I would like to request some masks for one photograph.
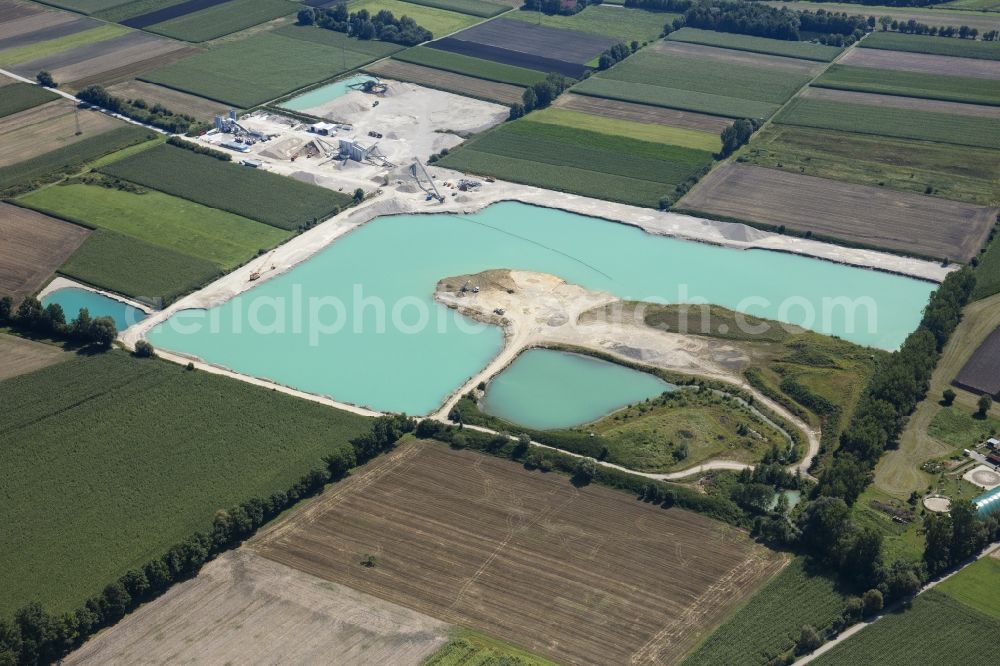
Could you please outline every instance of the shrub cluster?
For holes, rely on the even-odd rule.
[[[195,533],[172,547],[162,556],[146,563],[143,567],[127,572],[74,612],[58,615],[48,613],[36,602],[17,610],[12,621],[0,619],[0,663],[25,665],[46,664],[57,661],[102,628],[112,625],[138,606],[161,595],[173,584],[194,577],[205,563],[221,553],[237,546],[253,534],[264,524],[300,500],[320,493],[327,483],[341,479],[355,466],[393,448],[400,436],[414,429],[414,421],[404,416],[388,416],[375,419],[371,431],[349,442],[336,445],[318,467],[309,472],[287,490],[276,492],[266,498],[253,498],[231,508],[216,512],[210,531]]]
[[[77,93],[77,97],[84,102],[121,114],[139,122],[159,128],[172,133],[182,133],[199,129],[200,124],[192,116],[185,114],[176,114],[159,103],[150,106],[142,99],[129,100],[110,94],[99,85],[90,85]]]
[[[516,103],[510,108],[509,119],[513,120],[519,118],[533,110],[547,107],[565,90],[572,84],[572,80],[558,73],[549,73],[544,80],[540,81],[525,89],[522,95],[522,103]]]
[[[521,9],[525,11],[540,11],[547,15],[562,15],[567,16],[576,14],[582,11],[588,6],[601,4],[603,0],[525,0]]]
[[[762,121],[755,119],[740,119],[723,129],[720,135],[722,146],[720,153],[718,155],[719,159],[725,158],[734,152],[740,147],[748,142],[754,132],[761,127]]]
[[[117,327],[112,317],[99,317],[92,319],[87,308],[81,308],[76,318],[67,324],[63,309],[58,303],[52,303],[44,307],[37,298],[31,297],[24,299],[15,311],[11,297],[3,297],[0,301],[0,325],[7,325],[27,335],[59,339],[82,345],[93,345],[101,349],[109,349],[117,335]]]
[[[599,58],[599,63],[598,67],[601,71],[608,69],[619,62],[625,59],[637,51],[639,47],[638,42],[633,41],[630,47],[621,42],[604,51]]]
[[[349,14],[345,2],[329,8],[303,8],[298,13],[298,22],[302,25],[317,25],[322,28],[344,33],[361,40],[370,40],[375,39],[407,46],[413,46],[433,39],[433,33],[419,25],[411,18],[404,15],[397,19],[390,10],[381,10],[373,16],[369,11],[363,9]]]
[[[177,136],[170,136],[166,142],[170,145],[188,150],[195,153],[209,156],[221,161],[231,161],[232,157],[229,153],[213,149],[200,144],[185,140]]]

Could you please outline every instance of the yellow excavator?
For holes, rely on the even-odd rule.
[[[273,255],[274,250],[267,255],[261,263],[261,266],[252,272],[249,277],[249,281],[254,281],[258,280],[261,276],[265,266],[269,258]],[[272,264],[268,270],[272,270],[276,267]]]

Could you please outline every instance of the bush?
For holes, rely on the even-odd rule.
[[[796,654],[802,655],[810,653],[822,645],[823,639],[814,627],[807,625],[802,627],[798,641],[796,643]]]
[[[133,351],[134,356],[141,358],[151,358],[155,357],[155,351],[152,344],[144,340],[141,340],[136,343],[134,353]]]
[[[862,597],[863,611],[864,616],[869,617],[876,614],[882,610],[884,602],[882,593],[876,589],[868,589]]]
[[[49,72],[45,70],[40,70],[36,75],[36,79],[40,85],[49,88],[54,88],[58,86]]]
[[[956,393],[950,388],[944,390],[942,396],[942,404],[946,406],[952,405],[956,397]]]

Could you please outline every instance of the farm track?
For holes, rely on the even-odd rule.
[[[473,627],[560,661],[572,663],[626,663],[640,650],[639,660],[675,661],[781,562],[781,558],[751,543],[742,532],[690,512],[659,509],[635,502],[628,494],[599,487],[574,488],[562,477],[526,471],[515,463],[430,442],[408,442],[358,475],[348,479],[249,542],[249,547],[276,561],[451,622]],[[684,617],[685,632],[680,625],[663,630],[662,617]],[[375,554],[378,564],[371,570],[358,564],[365,553]]]

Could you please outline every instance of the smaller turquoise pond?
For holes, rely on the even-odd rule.
[[[513,363],[490,382],[482,406],[487,413],[534,429],[551,429],[571,427],[594,421],[618,409],[674,389],[672,385],[650,374],[584,355],[541,349],[530,349],[521,354]]]
[[[81,308],[86,308],[92,318],[104,316],[110,316],[115,322],[118,330],[122,331],[132,325],[141,321],[147,316],[142,310],[122,302],[88,290],[72,287],[68,287],[53,291],[40,300],[43,306],[55,303],[61,306],[68,322],[76,318]]]
[[[349,91],[351,86],[359,84],[369,80],[377,80],[370,76],[364,75],[355,75],[312,90],[280,104],[284,108],[295,111],[302,111],[328,103],[344,95]]]

